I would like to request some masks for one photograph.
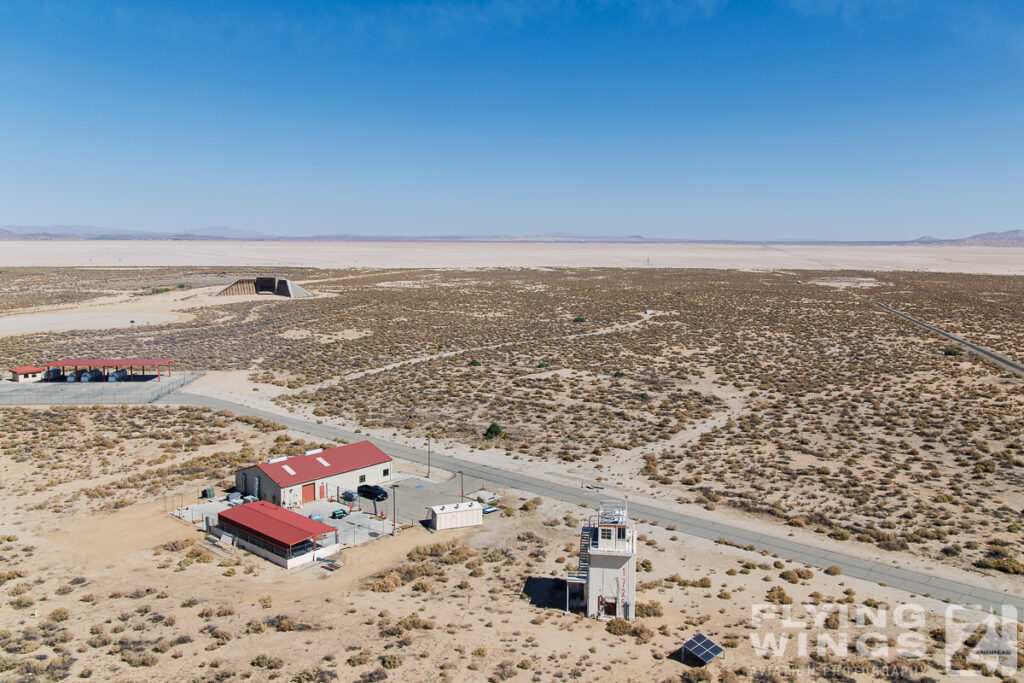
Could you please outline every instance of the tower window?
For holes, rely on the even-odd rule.
[[[612,540],[612,530],[608,528],[602,528],[600,531],[600,536],[602,540]]]
[[[625,527],[621,527],[617,529],[619,530],[617,535],[619,540],[625,540],[626,538],[626,529]]]

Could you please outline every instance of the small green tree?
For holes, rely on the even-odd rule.
[[[495,422],[492,422],[487,429],[484,434],[484,438],[488,440],[492,440],[503,433],[502,427]]]

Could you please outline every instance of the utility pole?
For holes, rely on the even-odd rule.
[[[431,474],[431,437],[429,434],[427,438],[428,442],[428,467],[427,478],[429,481]]]
[[[397,492],[398,484],[392,484],[391,487],[392,491],[393,511],[392,523],[393,527],[393,531],[392,535],[395,536],[397,533],[397,523],[398,525],[397,516],[398,512],[397,503]]]
[[[457,472],[460,476],[460,487],[461,493],[460,498],[464,500],[465,496],[464,487],[464,474],[461,470]]]

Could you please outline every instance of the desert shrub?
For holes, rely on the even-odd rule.
[[[337,675],[334,672],[316,667],[311,667],[298,672],[292,679],[292,683],[328,683],[337,679]]]
[[[394,571],[375,580],[369,587],[371,591],[378,592],[393,592],[403,584],[401,576]]]
[[[24,570],[18,569],[12,569],[0,572],[0,585],[7,582],[7,581],[19,578],[24,578],[25,574]]]
[[[364,665],[370,662],[372,654],[370,650],[364,648],[363,650],[347,658],[346,663],[350,666],[355,667]]]
[[[266,625],[261,621],[254,620],[247,623],[245,630],[246,634],[257,634],[262,633],[266,631]]]
[[[26,609],[34,604],[34,600],[30,598],[26,595],[20,595],[13,600],[9,604],[16,609]]]
[[[290,617],[283,617],[278,619],[274,625],[277,631],[286,632],[298,630],[300,625],[299,625],[298,621]]]
[[[69,611],[65,608],[59,608],[50,612],[47,618],[49,622],[61,622],[67,620],[69,616]]]
[[[158,662],[158,658],[154,654],[147,652],[136,652],[129,650],[122,650],[120,659],[132,667],[150,667],[155,666]]]
[[[841,574],[842,570],[838,565],[831,565],[824,570],[827,575],[834,576]]]
[[[501,435],[503,431],[502,427],[495,422],[492,422],[484,433],[484,438],[488,440],[492,440],[497,437]]]
[[[683,671],[680,675],[680,680],[686,683],[701,683],[705,681],[711,681],[712,679],[710,672],[703,668],[692,667]]]
[[[492,680],[501,681],[507,680],[515,677],[518,673],[517,668],[513,662],[509,660],[503,661],[497,666],[492,675]]]
[[[1024,574],[1024,565],[1017,561],[1011,558],[1001,558],[988,557],[977,560],[974,564],[977,568],[991,569],[1010,574]]]
[[[637,623],[632,626],[630,633],[636,640],[637,644],[645,644],[653,638],[653,631],[652,631],[641,623]]]
[[[797,571],[793,570],[787,570],[780,573],[779,577],[790,583],[795,584],[799,583],[800,577]]]
[[[621,618],[615,618],[606,623],[606,631],[617,636],[623,636],[629,634],[631,630],[631,625],[629,621]]]
[[[166,543],[161,546],[163,550],[171,552],[183,550],[192,546],[196,543],[194,538],[185,538],[172,541]]]
[[[790,596],[788,596],[783,588],[779,586],[772,587],[767,593],[766,600],[769,602],[780,604],[792,604],[793,600]]]
[[[647,602],[637,602],[635,610],[637,618],[658,617],[663,615],[663,609],[661,603],[657,601],[649,601]]]
[[[278,669],[282,668],[284,664],[284,660],[280,657],[264,654],[260,654],[251,661],[251,666],[256,667],[270,669]]]
[[[540,506],[544,501],[539,497],[535,497],[525,502],[520,506],[520,510],[528,512],[533,510]]]
[[[225,629],[221,628],[215,628],[209,631],[209,635],[220,643],[224,643],[230,641],[232,638],[232,634]]]
[[[398,668],[402,665],[403,661],[402,657],[400,655],[390,654],[389,655],[385,655],[380,658],[380,662],[382,667],[389,670]]]

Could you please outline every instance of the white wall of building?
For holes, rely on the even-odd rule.
[[[43,371],[38,373],[29,373],[23,374],[15,373],[11,373],[11,380],[14,382],[40,382],[43,378]]]
[[[287,508],[294,508],[302,506],[302,490],[304,485],[313,483],[314,500],[329,499],[340,500],[340,493],[346,490],[355,491],[360,484],[385,485],[392,479],[393,462],[386,462],[352,471],[317,479],[311,482],[298,483],[281,488],[256,466],[245,468],[236,473],[236,489],[246,495],[253,495],[255,477],[259,478],[259,499],[269,501]]]
[[[442,530],[481,525],[483,520],[483,506],[476,502],[469,502],[455,503],[439,506],[431,506],[430,511],[431,527],[435,530]]]
[[[600,616],[606,613],[602,608],[602,602],[616,602],[616,616],[632,620],[635,616],[636,588],[636,555],[615,555],[595,554],[592,550],[587,585],[587,616]]]

